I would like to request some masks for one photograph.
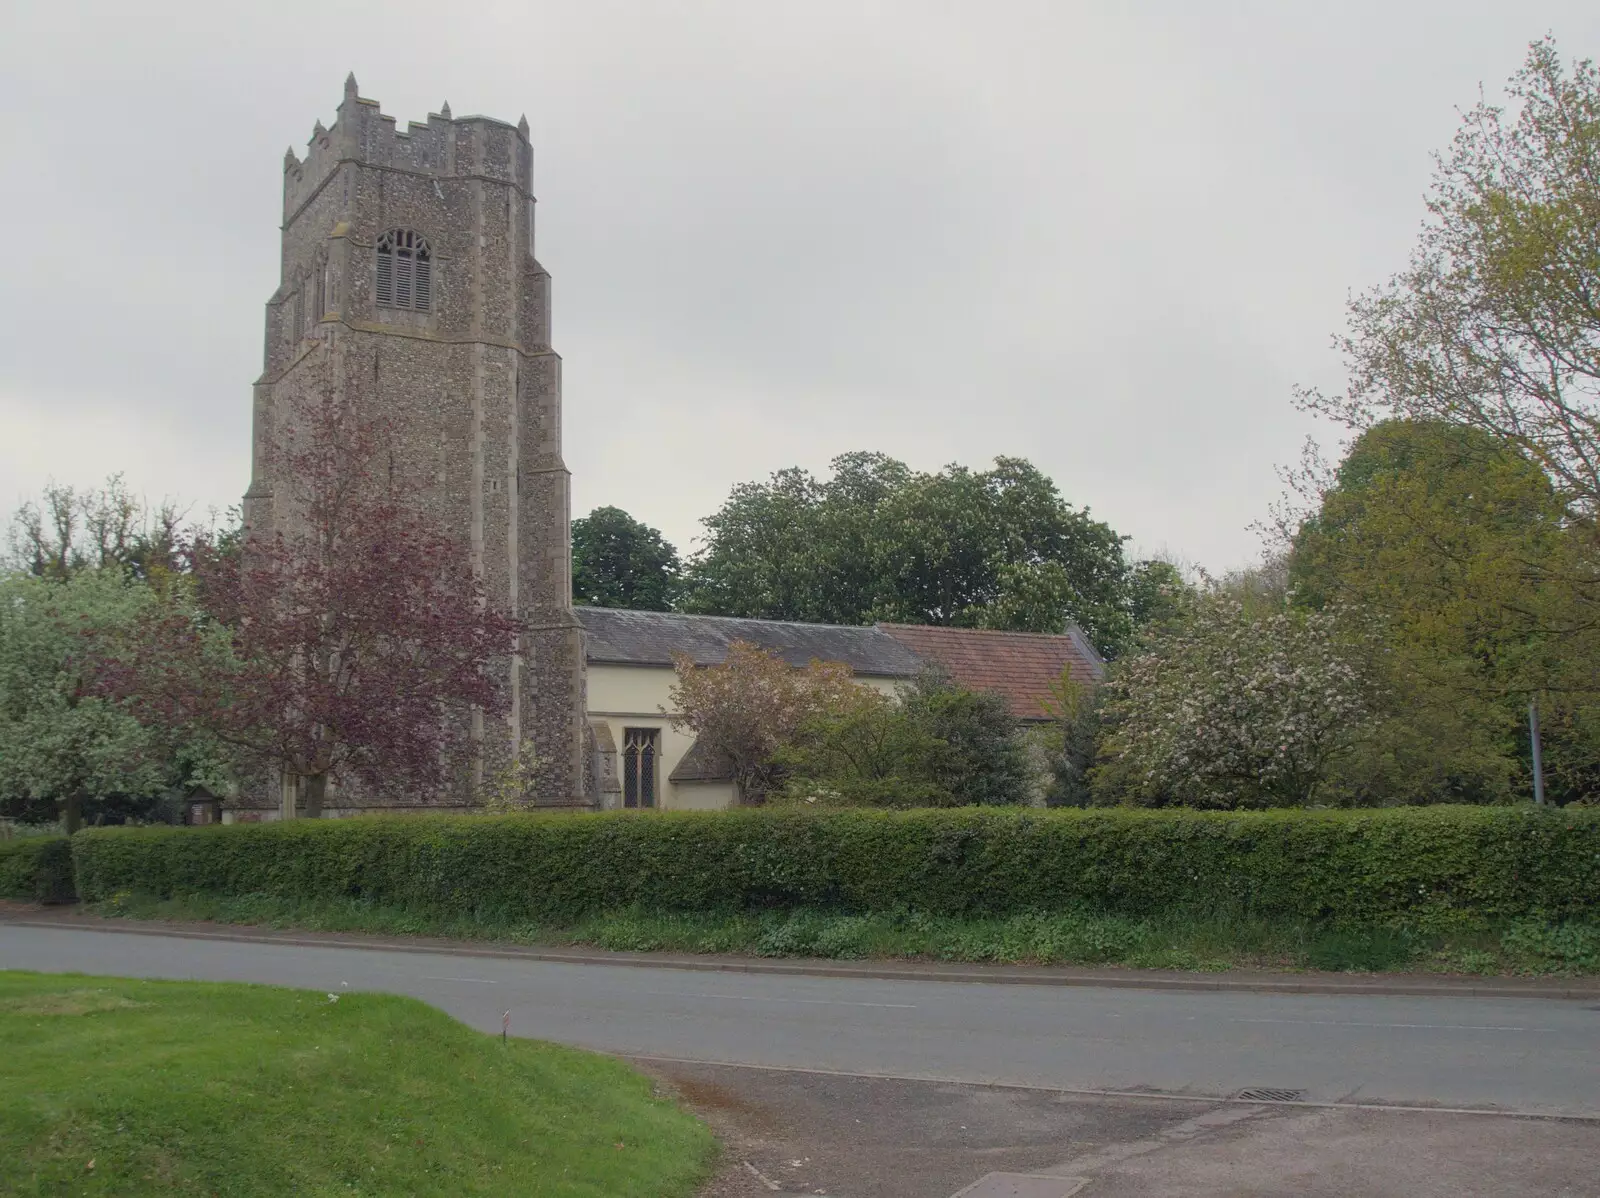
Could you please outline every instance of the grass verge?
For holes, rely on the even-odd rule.
[[[1136,918],[1090,913],[1027,914],[994,919],[965,919],[908,912],[851,915],[809,910],[722,914],[676,914],[629,910],[613,911],[568,924],[534,924],[483,913],[471,918],[447,918],[355,900],[290,901],[263,895],[223,898],[196,896],[167,900],[123,894],[88,908],[102,915],[260,925],[311,930],[423,935],[553,946],[592,946],[608,950],[743,954],[776,957],[931,959],[940,961],[1121,966],[1191,970],[1246,968],[1364,971],[1424,970],[1492,975],[1567,975],[1600,973],[1600,925],[1522,921],[1494,925],[1457,921],[1448,926],[1331,926],[1244,916]]]
[[[652,1083],[616,1060],[526,1039],[502,1044],[413,999],[371,994],[330,995],[262,986],[157,982],[82,976],[0,972],[0,1193],[23,1195],[390,1195],[688,1196],[706,1175],[715,1149],[701,1122],[652,1093]]]

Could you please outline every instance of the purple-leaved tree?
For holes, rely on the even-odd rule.
[[[202,730],[237,751],[245,767],[279,776],[286,816],[300,799],[307,817],[321,815],[328,780],[354,778],[375,791],[462,786],[478,747],[468,733],[474,711],[491,718],[505,713],[504,661],[517,650],[518,621],[489,607],[461,539],[447,535],[422,510],[420,495],[402,490],[385,468],[391,444],[386,424],[323,394],[302,403],[275,449],[278,527],[248,530],[243,552],[228,552],[198,536],[183,547],[192,572],[186,593],[142,622],[132,643],[103,670],[107,685],[154,721]]]

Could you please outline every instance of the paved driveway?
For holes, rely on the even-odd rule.
[[[768,1198],[773,1194],[824,1194],[844,1198],[1003,1198],[1226,1198],[1280,1196],[1287,1198],[1589,1198],[1600,1193],[1600,1124],[1425,1111],[1265,1106],[1184,1102],[1161,1098],[1091,1097],[1042,1091],[785,1072],[725,1066],[646,1064],[709,1118],[728,1147],[728,1164],[704,1198]]]

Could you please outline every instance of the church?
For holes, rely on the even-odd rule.
[[[573,607],[571,596],[570,476],[562,456],[561,362],[551,345],[551,279],[535,258],[535,204],[528,122],[453,116],[449,106],[401,129],[349,76],[332,126],[317,122],[303,158],[291,149],[284,158],[280,285],[266,304],[265,363],[253,395],[252,478],[243,505],[248,533],[282,529],[294,518],[270,448],[298,403],[329,393],[358,407],[381,403],[397,439],[390,469],[407,472],[430,517],[466,545],[490,602],[523,624],[518,652],[504,664],[511,710],[503,722],[477,719],[469,735],[502,760],[529,748],[541,761],[530,800],[541,808],[721,808],[735,801],[731,777],[674,724],[668,705],[675,653],[706,666],[721,661],[732,639],[750,641],[801,666],[812,657],[848,663],[863,684],[890,691],[934,665],[968,687],[999,691],[1023,723],[1043,719],[1042,698],[1063,671],[1092,684],[1104,673],[1097,653],[1075,627],[1062,636],[890,625],[861,628]],[[329,817],[406,808],[459,809],[471,796],[379,800],[330,794]],[[229,803],[223,822],[271,819],[287,813],[266,794]]]
[[[272,440],[299,399],[330,384],[357,407],[381,402],[398,437],[392,469],[409,472],[438,526],[464,539],[491,603],[524,623],[519,652],[506,663],[510,711],[504,726],[472,729],[486,744],[497,738],[508,752],[530,744],[542,760],[533,798],[541,806],[589,806],[593,786],[586,778],[584,661],[570,585],[570,480],[561,449],[561,361],[550,345],[550,277],[534,256],[533,156],[526,117],[514,124],[482,116],[453,117],[448,107],[404,128],[360,92],[351,74],[331,128],[318,121],[303,159],[291,149],[284,159],[280,286],[267,303],[264,370],[254,387],[252,477],[243,502],[247,530],[270,530],[288,518],[273,471]]]

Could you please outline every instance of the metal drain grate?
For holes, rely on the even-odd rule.
[[[1235,1097],[1242,1100],[1272,1102],[1299,1102],[1305,1100],[1307,1091],[1298,1089],[1287,1089],[1264,1087],[1255,1087],[1240,1090]]]

